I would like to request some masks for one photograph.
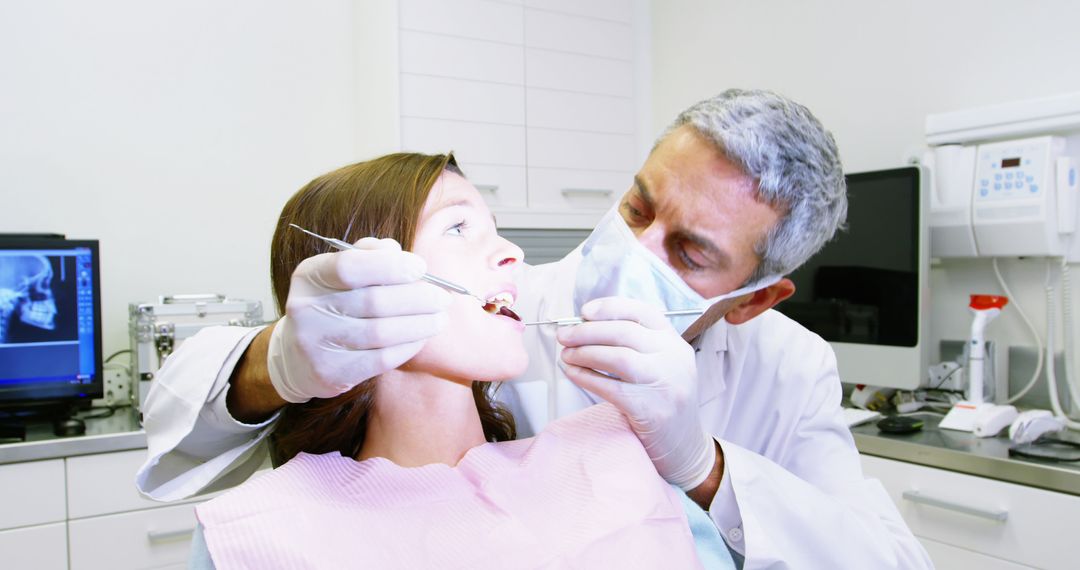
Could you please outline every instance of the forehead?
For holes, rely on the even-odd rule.
[[[462,206],[475,208],[486,214],[488,210],[486,204],[474,186],[461,176],[453,172],[445,171],[438,178],[426,200],[422,217],[424,219],[448,208],[456,206]]]
[[[672,132],[657,145],[646,161],[639,175],[670,199],[676,199],[681,203],[693,203],[695,207],[706,207],[725,204],[735,198],[756,199],[754,180],[726,157],[714,144],[689,126],[682,126]]]

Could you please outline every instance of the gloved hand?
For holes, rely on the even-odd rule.
[[[322,254],[304,260],[292,274],[285,314],[272,331],[268,351],[268,366],[271,383],[282,398],[293,403],[305,402],[313,398],[330,398],[345,392],[361,382],[399,366],[416,355],[426,340],[443,328],[447,318],[444,310],[451,302],[450,293],[419,279],[426,270],[425,260],[410,252],[404,252],[396,241],[391,239],[364,238],[354,244],[358,249]]]
[[[688,491],[700,485],[712,471],[716,458],[715,442],[703,429],[699,419],[695,354],[693,349],[674,329],[661,310],[632,299],[608,297],[591,301],[582,306],[581,316],[587,321],[579,325],[560,328],[556,333],[557,340],[566,347],[561,356],[567,377],[577,385],[601,397],[622,411],[645,448],[660,475],[670,483]]]

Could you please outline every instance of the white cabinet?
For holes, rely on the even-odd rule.
[[[65,523],[59,522],[46,525],[34,526],[0,531],[0,565],[4,568],[46,570],[65,570],[68,566],[67,531]]]
[[[646,62],[637,61],[635,38],[648,34],[647,22],[638,21],[633,0],[606,0],[599,2],[532,1],[516,3],[481,0],[399,0],[400,140],[402,150],[435,153],[454,151],[467,177],[479,188],[503,227],[589,228],[631,185],[632,177],[649,144],[638,130],[643,108],[638,79]]]
[[[0,529],[4,529],[64,521],[66,517],[64,474],[64,461],[60,459],[0,465]]]
[[[1080,497],[892,460],[863,455],[862,460],[865,475],[880,480],[893,499],[913,533],[922,540],[940,568],[958,567],[958,560],[977,563],[969,567],[997,567],[1075,568],[1080,555],[1080,545],[1073,536],[1080,525]],[[995,566],[982,563],[983,557],[994,559]]]
[[[158,568],[171,565],[184,566],[189,557],[191,537],[196,525],[195,504],[179,505],[69,521],[71,570],[119,568]]]

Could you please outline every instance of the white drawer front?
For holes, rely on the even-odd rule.
[[[13,569],[64,570],[68,568],[66,523],[60,522],[47,525],[0,531],[0,566]]]
[[[400,0],[400,28],[405,29],[432,32],[498,42],[519,44],[523,42],[522,31],[523,7],[482,0]]]
[[[162,503],[149,500],[142,497],[135,486],[135,474],[146,458],[146,450],[132,450],[128,451],[72,457],[67,459],[67,485],[69,517],[72,519],[142,509],[160,507]]]
[[[1080,557],[1080,544],[1070,536],[1080,527],[1080,497],[1074,496],[896,461],[863,455],[862,462],[866,476],[879,479],[891,496],[914,534],[954,546],[986,554],[993,557],[1041,568],[1073,568]],[[986,514],[1005,513],[1007,518],[1002,522],[971,514],[972,509]],[[920,502],[920,497],[946,505],[936,506]]]
[[[927,551],[937,570],[1026,570],[1033,567],[1018,564],[942,543],[925,538],[919,538],[921,543]]]
[[[0,465],[0,529],[17,527],[64,521],[67,513],[64,492],[64,467],[62,459]],[[0,566],[4,566],[3,558],[0,558]]]
[[[191,535],[196,525],[195,504],[183,504],[175,506],[78,520],[69,523],[69,533],[71,564],[71,570],[117,568],[133,569],[156,568],[172,564],[182,564],[189,558]]]
[[[526,48],[526,84],[531,87],[538,87],[579,92],[629,97],[634,95],[634,72],[632,63],[595,57]]]
[[[534,128],[528,128],[528,163],[530,167],[583,169],[590,170],[631,171],[636,170],[635,157],[635,138],[631,135],[591,133]]]
[[[633,31],[630,25],[626,24],[573,16],[552,12],[531,9],[526,11],[525,24],[525,45],[533,47],[629,61],[633,60]]]
[[[494,209],[505,208],[523,208],[527,205],[526,196],[526,167],[483,165],[471,165],[467,163],[459,163],[469,180],[478,189],[490,208]]]
[[[403,150],[431,153],[445,153],[453,150],[466,164],[483,164],[513,166],[524,166],[526,157],[525,148],[525,127],[429,119],[403,118],[401,124],[401,138]]]
[[[635,133],[635,103],[632,98],[585,94],[536,88],[528,88],[527,93],[527,125],[531,127],[588,131],[600,133],[631,134]]]
[[[524,52],[522,47],[416,32],[402,31],[400,38],[400,72],[496,82],[521,85],[524,81]]]
[[[632,172],[606,172],[537,168],[529,168],[528,198],[529,208],[539,210],[606,210],[619,200],[632,183],[633,176]]]
[[[625,22],[632,22],[632,5],[631,0],[591,0],[587,1],[575,0],[525,0],[525,6],[529,7],[597,18]]]
[[[525,109],[524,88],[520,86],[418,75],[402,74],[401,79],[401,113],[403,117],[446,119],[517,125],[523,125],[525,120]]]

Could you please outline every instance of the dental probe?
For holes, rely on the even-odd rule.
[[[421,279],[452,292],[474,297],[483,304],[487,304],[487,301],[472,293],[465,287],[427,273],[421,275]],[[290,226],[303,232],[326,242],[339,250],[348,250],[357,249],[353,245],[345,241],[320,235],[303,228],[295,224],[289,223]]]
[[[526,322],[525,326],[540,325],[549,325],[564,326],[580,324],[585,322],[583,318],[578,316],[574,316],[542,321]],[[683,310],[676,310],[663,313],[665,317],[697,315],[704,313],[706,309],[685,309]]]

